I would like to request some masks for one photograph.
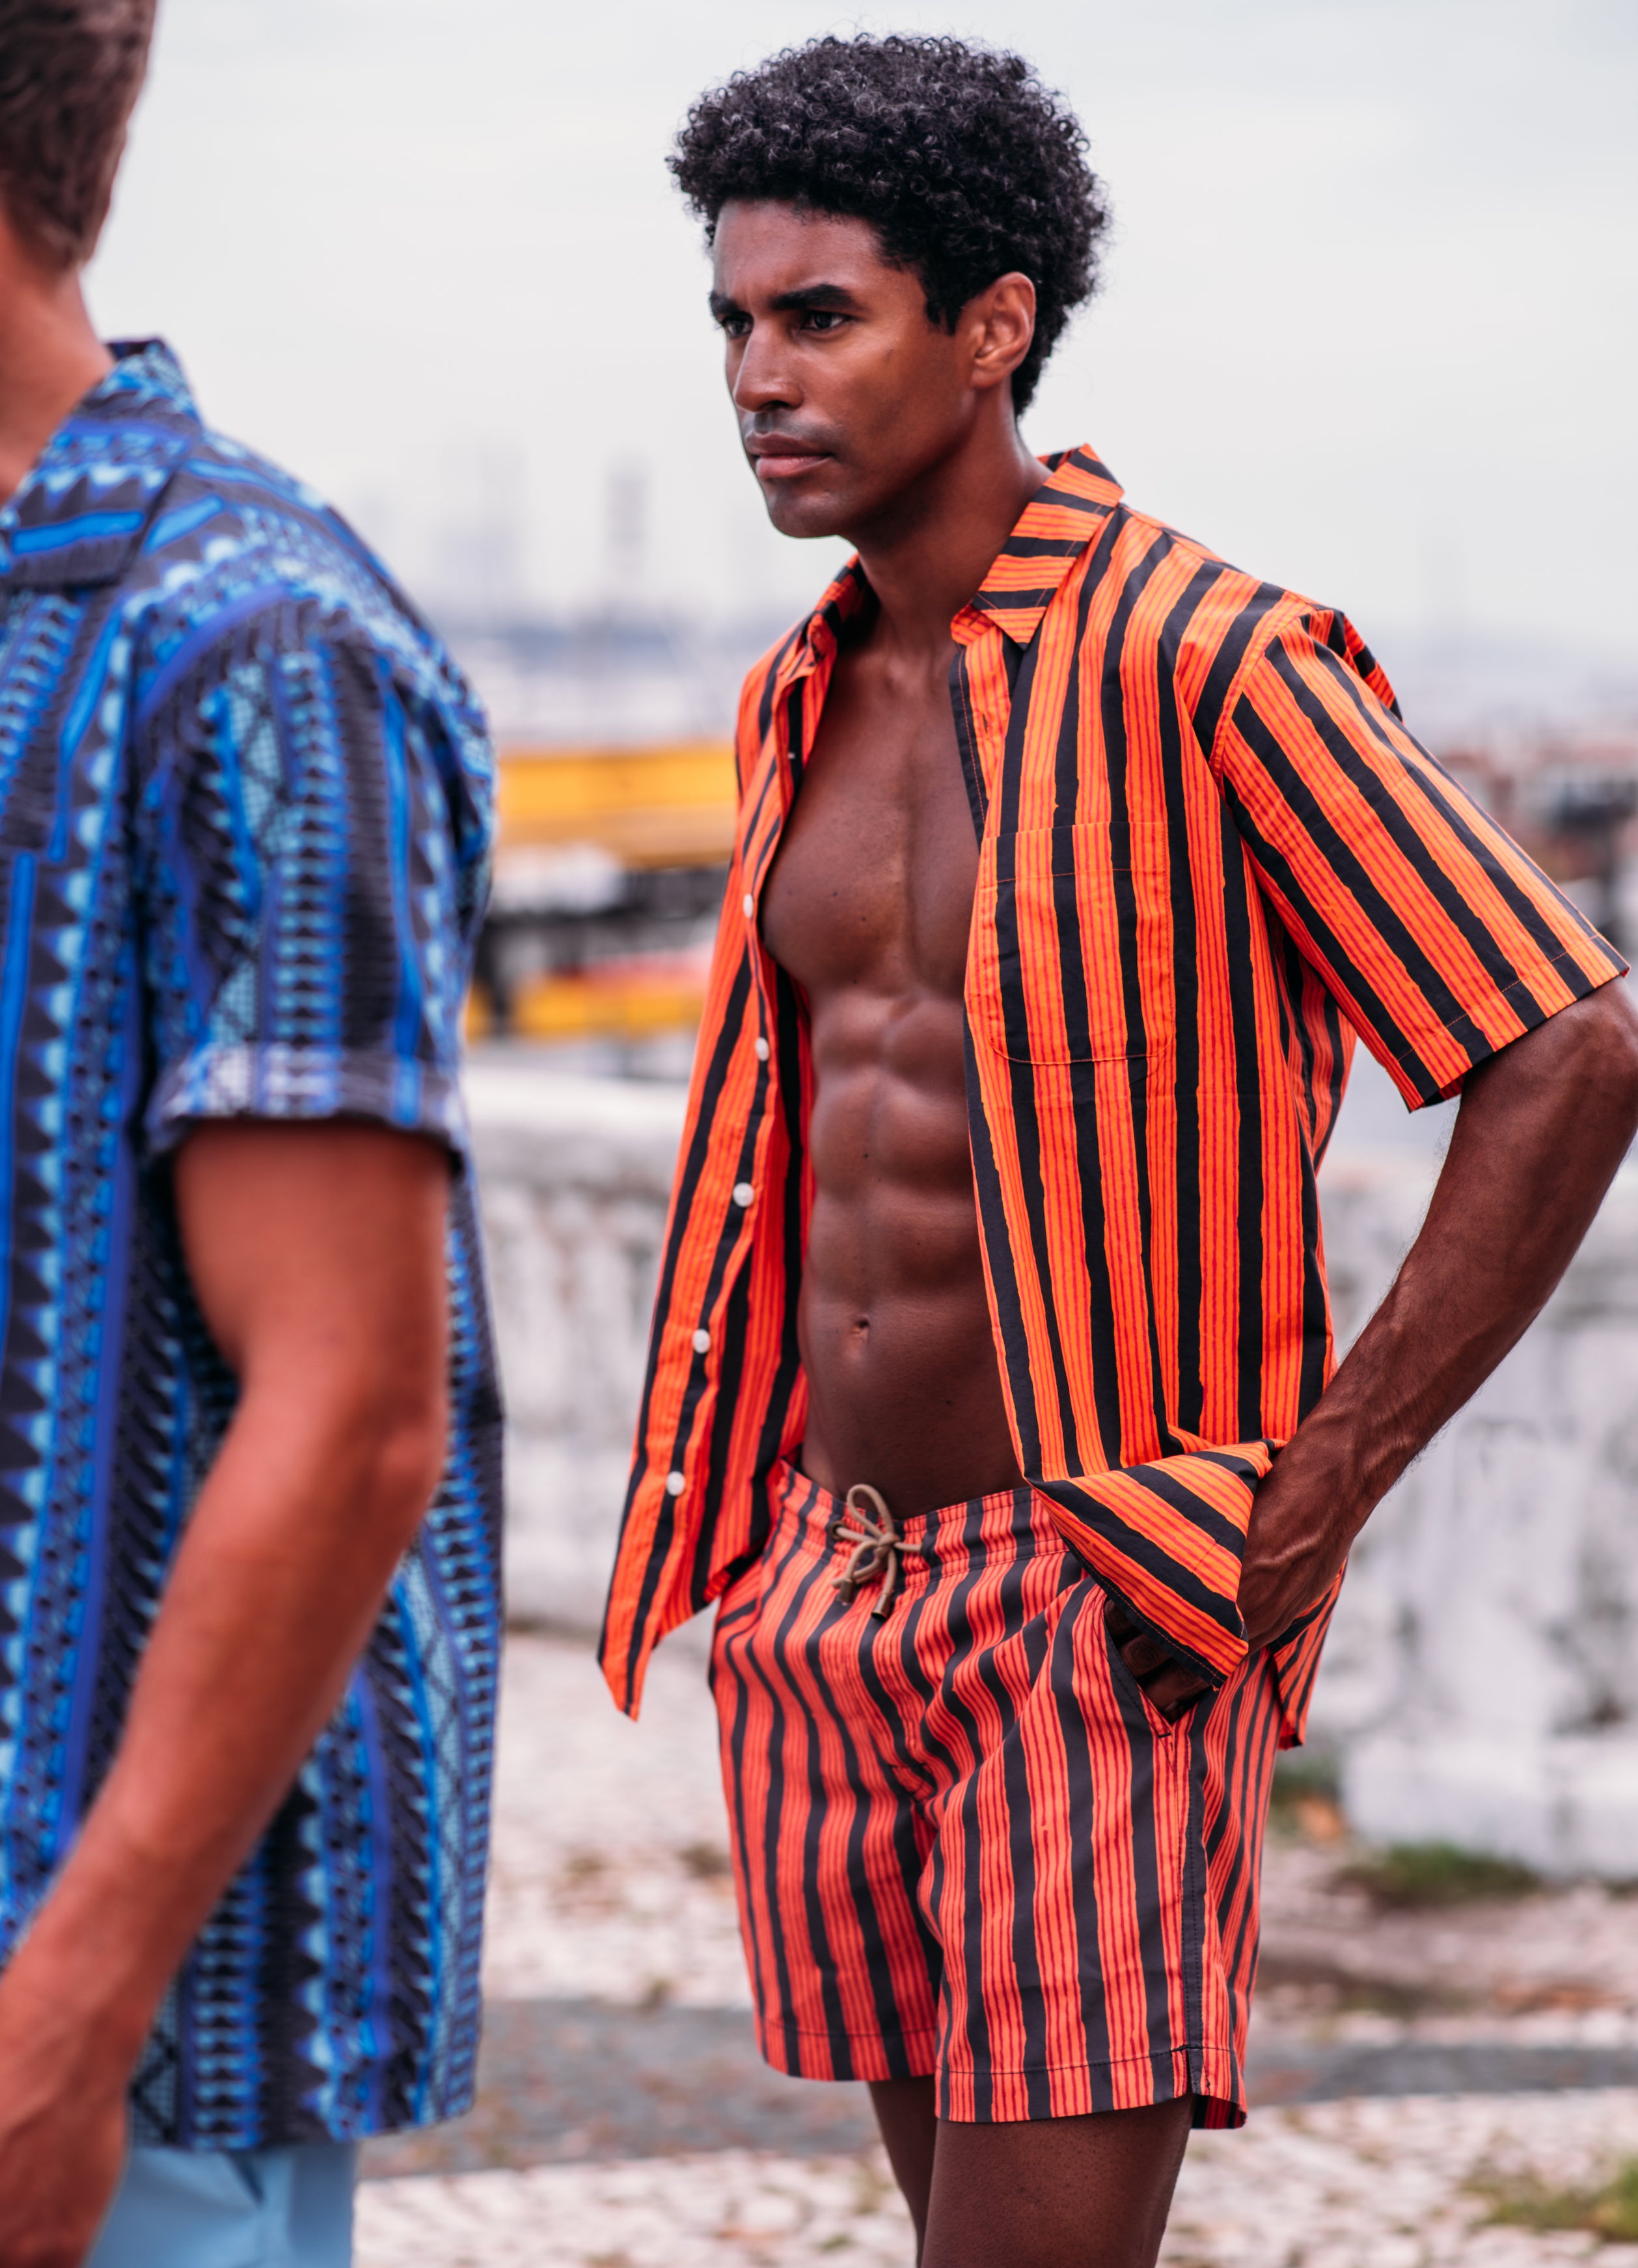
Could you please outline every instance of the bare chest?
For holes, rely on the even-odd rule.
[[[839,662],[824,715],[764,898],[763,932],[768,949],[817,1007],[838,990],[859,987],[890,994],[919,990],[960,1000],[978,866],[978,849],[946,682],[932,675],[925,684],[898,685]]]

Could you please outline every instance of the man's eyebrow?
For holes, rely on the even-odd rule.
[[[860,303],[852,293],[840,284],[821,282],[777,295],[770,302],[771,310],[778,313],[807,311],[853,312],[859,308]]]
[[[860,301],[845,286],[822,281],[777,294],[768,303],[771,313],[831,312],[845,313],[860,312]],[[720,321],[729,316],[748,312],[735,299],[712,291],[709,295],[708,305],[712,319]]]

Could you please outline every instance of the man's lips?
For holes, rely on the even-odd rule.
[[[830,453],[811,445],[778,435],[757,435],[750,438],[745,445],[759,479],[782,480],[794,477],[829,460]]]

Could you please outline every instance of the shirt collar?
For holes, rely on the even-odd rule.
[[[1044,459],[1051,476],[1030,501],[965,613],[992,621],[1014,643],[1027,646],[1067,573],[1123,496],[1121,488],[1090,447],[1083,446]]]
[[[201,433],[201,421],[180,366],[162,341],[111,342],[115,365],[71,410],[0,513],[0,589],[95,585],[115,581],[125,572],[163,491]]]
[[[792,676],[809,673],[829,654],[834,652],[843,624],[863,605],[869,584],[859,558],[855,554],[831,582],[805,623],[791,651],[786,672]]]
[[[992,622],[1017,644],[1027,645],[1068,571],[1123,496],[1122,489],[1091,448],[1083,446],[1045,458],[1050,477],[1029,504],[970,605],[956,620],[956,636],[973,616]],[[856,556],[829,586],[792,649],[785,674],[789,679],[811,670],[834,645],[841,626],[863,601],[867,580]]]

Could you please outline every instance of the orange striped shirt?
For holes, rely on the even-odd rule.
[[[1625,968],[1608,944],[1404,729],[1387,678],[1341,615],[1250,577],[1128,505],[1099,460],[1084,449],[1061,458],[954,628],[953,704],[980,856],[965,984],[969,1119],[992,1324],[1020,1466],[1096,1577],[1175,1652],[1217,1683],[1246,1653],[1236,1594],[1254,1488],[1328,1380],[1333,1363],[1316,1180],[1358,1035],[1414,1107],[1452,1094],[1471,1068]],[[716,1596],[766,1538],[770,1473],[802,1441],[807,1403],[795,1324],[811,1181],[804,1159],[812,1076],[800,998],[759,940],[758,901],[814,742],[841,626],[864,590],[856,563],[746,681],[737,734],[742,810],[672,1204],[626,1513],[604,1628],[603,1666],[618,1702],[634,1710],[652,1646]]]

